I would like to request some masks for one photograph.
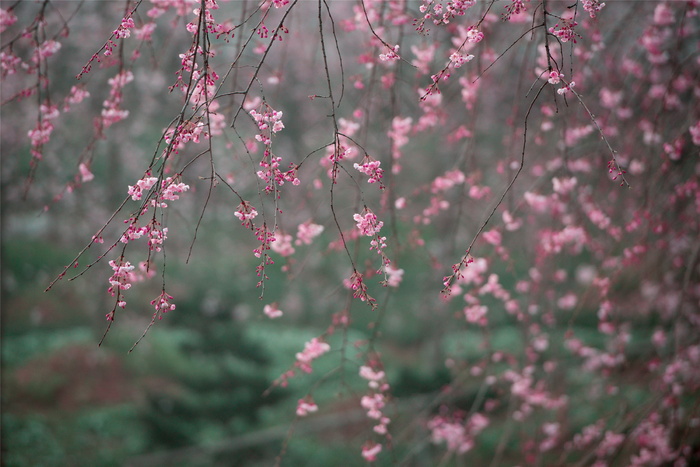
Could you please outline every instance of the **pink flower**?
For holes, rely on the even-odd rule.
[[[372,442],[368,442],[363,446],[362,451],[362,455],[364,459],[368,462],[374,462],[377,456],[382,450],[382,445],[377,443]]]
[[[282,233],[280,230],[275,233],[275,241],[270,244],[271,249],[277,253],[285,257],[290,256],[295,253],[295,249],[292,245],[292,235]]]
[[[555,85],[560,83],[562,77],[565,75],[555,70],[552,70],[549,75],[548,83]]]
[[[404,273],[404,269],[396,269],[390,265],[386,265],[384,269],[388,277],[386,283],[387,286],[392,287],[398,287],[402,280]]]
[[[377,216],[372,212],[368,210],[365,210],[364,215],[360,214],[354,214],[353,219],[355,220],[357,228],[360,230],[361,234],[367,236],[372,237],[370,236],[378,235],[383,225],[383,222],[377,220]]]
[[[4,32],[6,29],[17,21],[17,18],[11,10],[0,9],[0,32]]]
[[[689,128],[689,131],[691,135],[692,140],[694,145],[700,146],[700,120],[693,125],[693,126]]]
[[[94,179],[94,175],[91,173],[89,169],[85,163],[80,163],[79,166],[79,171],[81,176],[81,180],[83,183],[88,182]]]
[[[147,191],[151,189],[155,184],[159,180],[155,177],[145,176],[138,181],[134,186],[128,186],[128,193],[132,199],[136,201],[142,198],[143,191]]]
[[[275,319],[281,317],[284,313],[278,308],[276,303],[272,303],[274,304],[269,304],[265,305],[263,310],[266,315],[271,319]]]

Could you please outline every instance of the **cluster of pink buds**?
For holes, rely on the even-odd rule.
[[[549,33],[557,37],[562,42],[567,42],[571,41],[576,43],[576,34],[573,29],[578,23],[572,20],[562,19],[561,26],[558,22],[554,27],[549,28]]]
[[[376,304],[376,299],[369,295],[367,287],[363,280],[363,275],[355,270],[351,276],[349,281],[347,283],[348,287],[353,290],[353,298],[359,298],[361,301],[366,302],[374,309],[377,305]]]
[[[607,4],[602,3],[598,0],[583,0],[583,7],[584,11],[588,12],[591,18],[595,18],[597,14]]]
[[[257,240],[261,242],[261,245],[253,250],[255,257],[260,258],[265,252],[270,250],[272,245],[276,240],[274,232],[269,231],[264,227],[256,227],[256,234]],[[268,264],[272,264],[271,260]],[[264,255],[267,257],[267,254]]]
[[[159,319],[162,319],[162,314],[175,310],[176,305],[172,303],[173,297],[168,294],[163,290],[160,295],[155,299],[150,302],[154,307],[156,311],[155,312]]]

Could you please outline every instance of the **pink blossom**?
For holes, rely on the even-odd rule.
[[[13,13],[11,9],[6,10],[0,8],[0,33],[5,31],[6,29],[17,21],[17,16]]]
[[[378,235],[383,225],[383,222],[378,221],[377,217],[373,212],[366,210],[363,215],[361,214],[354,214],[353,218],[359,231],[363,235],[371,237],[375,235]]]
[[[455,52],[449,56],[451,64],[454,68],[460,68],[464,64],[474,59],[474,55],[470,54],[465,55],[457,52]]]
[[[561,82],[561,78],[565,75],[555,70],[552,70],[549,74],[548,82],[551,84],[555,85],[560,83]]]
[[[366,157],[362,164],[355,163],[354,168],[360,172],[368,176],[368,183],[375,183],[380,182],[380,187],[384,187],[381,184],[381,180],[383,176],[383,169],[380,168],[381,162],[372,159],[368,157]]]
[[[700,146],[700,120],[694,124],[694,125],[689,128],[689,130],[693,144]]]
[[[310,413],[318,412],[318,407],[316,403],[309,396],[305,399],[299,399],[297,404],[296,415],[302,417],[306,416]]]
[[[240,220],[242,225],[247,228],[252,228],[253,226],[252,220],[257,217],[258,213],[252,205],[248,201],[243,201],[238,207],[234,215],[236,217]]]
[[[597,14],[607,4],[599,2],[601,0],[583,0],[583,7],[584,11],[588,12],[591,18],[596,18]]]
[[[94,175],[90,171],[88,167],[85,163],[80,163],[79,166],[79,170],[81,178],[81,182],[85,183],[90,181],[94,179]]]
[[[32,60],[34,63],[38,63],[39,61],[44,60],[52,56],[58,52],[61,47],[61,43],[54,40],[47,40],[39,45],[35,50]]]
[[[306,221],[308,222],[303,223],[298,226],[297,234],[297,238],[295,242],[296,245],[302,245],[300,244],[310,245],[315,237],[319,235],[324,231],[324,227],[321,225],[315,224],[310,221]]]
[[[379,419],[383,416],[381,410],[385,404],[385,399],[383,395],[379,393],[375,393],[371,395],[366,395],[361,398],[361,406],[367,410],[367,417],[374,419]]]
[[[487,324],[485,317],[488,310],[486,306],[480,305],[472,305],[464,308],[464,314],[467,322],[472,323],[477,323],[483,326]]]
[[[135,28],[134,31],[137,39],[143,41],[150,41],[152,35],[156,28],[156,22],[145,23],[141,28]]]
[[[274,304],[267,304],[265,305],[263,310],[266,315],[271,319],[275,319],[280,317],[284,314],[283,313],[277,306],[277,304],[272,303]]]
[[[380,60],[386,62],[394,62],[399,60],[400,56],[398,55],[399,45],[395,45],[389,52],[380,54],[379,57]]]
[[[128,186],[128,194],[131,196],[132,200],[136,201],[141,199],[144,191],[148,191],[155,185],[159,178],[154,177],[150,177],[148,174],[141,179],[133,186]]]
[[[362,455],[364,459],[368,462],[373,462],[376,460],[377,456],[382,450],[382,445],[377,443],[370,442],[364,445],[362,449]]]
[[[292,245],[292,235],[287,234],[277,231],[275,234],[275,241],[271,243],[271,249],[277,253],[285,257],[290,256],[296,251]]]
[[[558,194],[565,195],[571,192],[575,188],[577,184],[577,180],[575,177],[561,178],[554,177],[552,180],[553,187],[553,191]]]
[[[389,264],[384,266],[384,270],[388,277],[386,283],[387,286],[392,287],[398,287],[402,280],[404,273],[404,269],[398,269],[393,267]]]

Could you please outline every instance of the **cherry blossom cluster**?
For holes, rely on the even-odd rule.
[[[379,55],[379,59],[384,62],[394,62],[400,60],[401,57],[398,55],[399,45],[396,45],[386,53],[383,53]]]
[[[155,315],[158,319],[162,319],[162,315],[168,312],[176,309],[176,305],[172,303],[173,297],[168,294],[164,291],[162,291],[161,294],[150,302],[155,309]]]
[[[513,16],[517,17],[527,11],[526,4],[530,2],[530,0],[512,0],[509,4],[505,5],[506,11],[503,15],[503,20],[507,21],[511,20]]]
[[[261,258],[264,254],[267,259],[268,256],[265,252],[270,250],[276,239],[274,232],[269,231],[265,226],[257,227],[255,232],[257,240],[261,243],[259,247],[255,248],[253,251],[255,258]],[[271,258],[267,264],[273,264]]]
[[[272,303],[274,304],[266,304],[263,309],[264,314],[270,318],[271,319],[275,319],[280,317],[283,315],[283,311],[279,309],[277,303]]]
[[[297,245],[310,245],[315,237],[319,236],[324,230],[324,226],[312,223],[311,221],[306,221],[306,222],[299,224],[297,228],[297,238],[294,243]]]
[[[411,130],[413,119],[410,117],[400,118],[402,117],[393,117],[391,130],[387,131],[387,136],[392,140],[392,157],[394,160],[394,164],[391,170],[395,173],[399,173],[401,167],[398,162],[402,155],[401,148],[407,144],[409,140],[409,134]]]
[[[144,236],[148,237],[148,244],[149,250],[158,252],[161,251],[164,241],[167,237],[168,227],[162,228],[159,222],[152,220],[145,226],[139,226],[138,218],[133,218],[126,221],[129,225],[126,230],[121,236],[120,241],[125,244],[138,239]]]
[[[378,183],[381,190],[385,188],[382,181],[384,169],[380,168],[381,162],[373,159],[369,156],[365,156],[361,164],[356,163],[352,166],[360,172],[368,176],[368,183]]]
[[[267,104],[264,104],[265,108],[263,112],[261,113],[254,109],[251,109],[249,113],[256,123],[260,132],[255,137],[256,140],[266,145],[271,144],[271,136],[285,128],[282,120],[283,112],[275,110]]]
[[[569,19],[562,19],[560,23],[555,24],[555,26],[549,28],[549,33],[555,36],[562,42],[567,42],[571,41],[576,43],[576,38],[577,34],[574,32],[574,28],[579,24],[577,22]]]
[[[130,37],[131,33],[130,29],[134,28],[135,24],[133,18],[129,17],[125,17],[122,21],[120,25],[113,33],[115,37],[119,39],[126,38]]]
[[[306,416],[311,413],[318,412],[318,405],[314,401],[312,397],[308,396],[303,399],[299,399],[297,403],[296,414],[297,416],[302,417]]]
[[[383,222],[378,220],[377,216],[371,211],[365,208],[364,215],[357,213],[353,215],[353,219],[355,220],[357,229],[359,230],[362,235],[370,237],[378,235],[383,225]]]
[[[366,302],[373,309],[375,309],[377,305],[376,303],[376,299],[369,295],[367,286],[364,281],[362,274],[356,271],[354,271],[349,279],[346,284],[353,292],[353,298],[359,298],[362,302]]]
[[[254,225],[252,221],[258,216],[258,211],[247,201],[242,201],[238,206],[236,211],[234,212],[234,216],[240,220],[242,226],[246,228],[253,229]]]
[[[383,285],[394,288],[399,287],[400,283],[402,282],[404,273],[405,273],[404,269],[396,268],[389,264],[384,264],[384,272],[386,279],[383,283]]]
[[[595,18],[600,11],[607,5],[603,1],[601,4],[600,0],[583,0],[582,4],[584,11],[588,12],[591,18]]]
[[[118,261],[110,260],[109,265],[114,272],[108,281],[110,285],[107,290],[110,295],[114,297],[117,293],[121,297],[120,291],[130,289],[132,285],[130,279],[130,273],[134,270],[134,266],[130,262],[119,259]],[[124,308],[127,303],[121,299],[117,306]]]
[[[390,260],[386,255],[384,251],[387,246],[386,241],[386,237],[379,234],[383,225],[384,225],[371,210],[365,207],[364,214],[355,213],[353,219],[355,220],[357,229],[359,230],[360,234],[371,238],[369,251],[374,251],[381,256],[383,266],[390,264]]]
[[[98,131],[101,131],[122,120],[126,119],[129,115],[129,111],[121,108],[123,100],[123,88],[129,83],[133,81],[134,77],[132,72],[128,70],[124,70],[108,80],[110,87],[109,97],[103,103],[103,108],[101,114]]]
[[[264,152],[262,160],[259,164],[262,169],[256,173],[259,178],[265,182],[264,192],[271,193],[277,190],[278,187],[284,185],[285,182],[289,182],[296,186],[300,185],[300,181],[297,176],[298,167],[294,164],[290,164],[290,169],[284,173],[279,169],[282,158],[272,155],[268,147]],[[278,191],[277,196],[281,196]]]
[[[386,379],[385,372],[380,369],[374,368],[372,364],[361,366],[359,372],[360,377],[368,381],[370,392],[361,398],[361,405],[367,412],[369,418],[377,421],[377,425],[373,426],[373,431],[379,435],[388,436],[388,432],[387,427],[390,422],[390,418],[385,415],[382,410],[386,404],[388,394],[390,387]]]
[[[54,128],[53,120],[59,116],[59,112],[56,106],[44,104],[40,108],[40,116],[36,123],[36,127],[27,134],[31,141],[31,153],[34,158],[38,160],[42,159],[43,155],[43,146],[48,143]]]
[[[465,15],[467,10],[476,4],[476,0],[454,0],[448,1],[444,4],[433,0],[423,0],[419,9],[423,16],[420,20],[415,20],[416,28],[419,32],[425,32],[424,23],[429,20],[435,25],[448,24],[457,17]]]
[[[270,244],[270,248],[275,252],[279,254],[284,257],[292,256],[295,252],[295,249],[293,245],[293,236],[289,234],[284,233],[278,229],[274,235],[275,241]]]
[[[318,358],[330,351],[330,345],[322,341],[318,338],[313,338],[305,344],[304,351],[296,353],[296,361],[295,366],[305,373],[312,373],[312,368],[311,363]]]
[[[234,30],[230,22],[222,23],[217,23],[210,11],[219,9],[219,6],[216,0],[206,0],[204,3],[204,12],[199,8],[195,8],[192,12],[197,18],[196,22],[191,22],[186,25],[186,29],[193,34],[197,33],[198,24],[203,12],[203,19],[202,24],[207,33],[215,34],[217,39],[224,35],[228,40],[234,36],[233,32]]]
[[[8,27],[13,25],[17,21],[17,17],[12,11],[12,9],[7,9],[7,10],[0,8],[0,33],[5,31]]]
[[[168,177],[160,182],[159,190],[150,195],[150,205],[156,207],[167,208],[168,204],[164,201],[173,201],[179,199],[179,194],[188,191],[190,187],[179,180],[179,176],[174,177]],[[128,193],[132,200],[137,201],[142,199],[144,193],[149,191],[158,183],[158,177],[152,177],[148,171],[134,186],[128,185]]]
[[[478,412],[469,417],[465,421],[465,414],[459,411],[451,414],[437,415],[428,421],[427,427],[431,434],[432,443],[439,444],[445,443],[448,451],[459,454],[463,454],[471,450],[475,445],[475,439],[489,424],[489,419],[485,416]]]

